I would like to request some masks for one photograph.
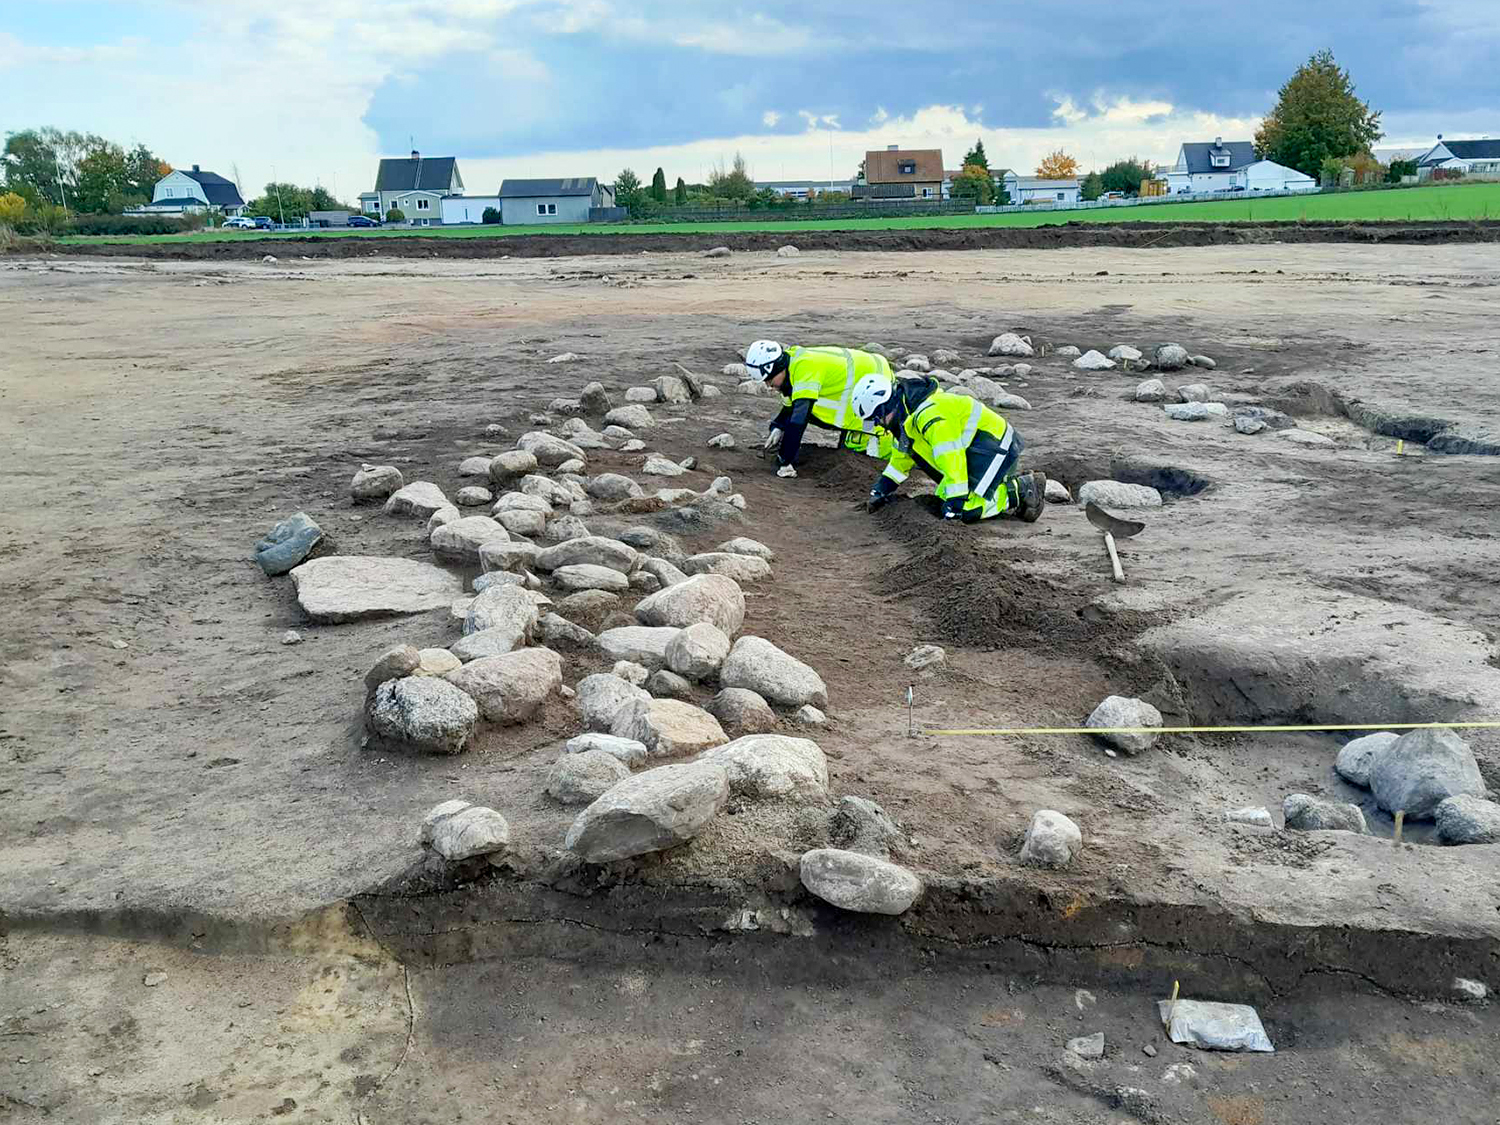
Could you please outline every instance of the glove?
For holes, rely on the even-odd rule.
[[[794,466],[789,464],[779,467],[775,475],[780,478],[794,478],[798,475]]]
[[[889,503],[897,488],[897,483],[887,476],[881,475],[870,491],[866,506],[867,511],[871,513],[876,512]]]
[[[768,454],[776,450],[779,446],[783,436],[783,431],[772,423],[768,436],[762,447],[762,455]]]
[[[943,520],[957,519],[962,515],[965,501],[965,497],[952,497],[945,500],[942,505],[942,516]]]

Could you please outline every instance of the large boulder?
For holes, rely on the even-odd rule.
[[[736,687],[750,689],[772,703],[791,708],[809,704],[821,709],[828,706],[827,688],[820,676],[809,666],[786,653],[766,639],[746,635],[736,642],[720,670],[720,683],[727,688]]]
[[[908,910],[923,892],[922,880],[905,868],[880,858],[862,853],[831,848],[810,850],[800,858],[800,876],[803,886],[817,897],[839,908],[851,911],[889,915],[898,915]]]
[[[1439,838],[1449,844],[1477,844],[1500,843],[1500,804],[1474,795],[1464,794],[1448,798],[1439,803],[1435,812],[1436,827]]]
[[[1029,357],[1034,356],[1035,351],[1028,337],[1023,337],[1007,332],[999,335],[994,338],[988,352],[989,356],[1018,356]]]
[[[738,583],[751,582],[771,577],[772,571],[771,565],[765,559],[753,556],[726,552],[709,552],[691,556],[685,560],[682,568],[688,575],[709,574],[724,576]]]
[[[687,385],[681,378],[671,375],[661,375],[651,380],[650,384],[654,391],[656,400],[665,404],[686,404],[691,402],[692,397]]]
[[[1112,730],[1118,728],[1146,728],[1163,726],[1163,719],[1159,710],[1145,701],[1135,698],[1111,695],[1099,704],[1086,720],[1085,726],[1102,730]],[[1133,733],[1099,733],[1096,737],[1131,756],[1150,748],[1160,736],[1147,732]]]
[[[545,792],[562,804],[571,805],[591,804],[618,782],[631,774],[629,767],[616,756],[602,750],[594,749],[579,753],[562,753],[550,771],[545,786]]]
[[[1382,731],[1352,739],[1341,748],[1335,760],[1335,770],[1346,780],[1353,784],[1366,788],[1370,786],[1371,773],[1376,758],[1397,742],[1400,736],[1394,732]]]
[[[665,652],[666,667],[672,672],[691,680],[702,682],[715,678],[731,648],[730,638],[717,626],[707,621],[700,621],[682,628],[668,643]]]
[[[1186,349],[1176,343],[1164,343],[1155,348],[1152,358],[1153,365],[1159,370],[1177,370],[1190,365],[1190,356]]]
[[[714,716],[700,708],[681,700],[669,698],[648,698],[644,700],[636,700],[616,716],[610,728],[610,734],[644,743],[652,757],[674,757],[697,753],[728,742],[728,737]]]
[[[652,427],[654,421],[648,409],[639,403],[634,403],[613,408],[604,415],[606,425],[619,426],[633,431]]]
[[[1081,850],[1083,841],[1081,830],[1075,822],[1063,814],[1052,810],[1039,810],[1032,818],[1018,858],[1023,865],[1056,869],[1065,868]]]
[[[448,674],[447,681],[474,699],[486,720],[498,724],[520,723],[530,718],[562,684],[562,662],[559,654],[543,648],[528,648],[501,655],[477,659]]]
[[[409,559],[353,556],[327,556],[306,561],[290,571],[301,608],[316,623],[339,623],[365,618],[417,613],[447,607],[464,593],[461,579],[432,564]]]
[[[590,732],[570,738],[565,745],[565,751],[570,754],[580,754],[593,752],[609,754],[631,768],[645,763],[648,755],[647,746],[639,741],[597,732]]]
[[[1367,834],[1367,827],[1362,811],[1356,805],[1319,798],[1308,794],[1294,793],[1284,798],[1283,809],[1285,826],[1288,830],[1307,831],[1344,831]]]
[[[510,828],[504,817],[495,810],[461,801],[448,801],[439,805],[429,812],[422,825],[421,840],[450,863],[502,851],[510,844]]]
[[[533,473],[538,467],[538,460],[534,453],[521,449],[499,453],[489,462],[488,473],[491,480],[498,482],[504,482]]]
[[[907,838],[894,819],[878,803],[856,796],[846,796],[841,799],[829,826],[829,838],[831,844],[845,850],[860,852],[886,859],[890,858],[892,849],[907,847]]]
[[[366,728],[377,743],[389,747],[438,754],[456,754],[463,750],[473,733],[478,719],[478,706],[467,694],[443,680],[425,676],[407,676],[381,682],[370,699],[366,714]]]
[[[602,414],[608,412],[612,406],[604,386],[596,381],[585,385],[580,394],[580,402],[587,412],[593,414]]]
[[[493,455],[475,455],[464,458],[460,463],[457,471],[459,476],[489,477],[489,467],[493,459]]]
[[[604,502],[616,502],[632,497],[642,496],[644,492],[640,485],[629,477],[619,473],[608,472],[599,474],[588,481],[586,488],[588,495]]]
[[[391,515],[410,515],[427,518],[440,509],[452,506],[438,485],[427,481],[416,481],[401,488],[389,496],[384,507],[385,513]]]
[[[435,529],[431,536],[431,547],[435,555],[448,561],[470,565],[479,565],[481,547],[490,542],[509,542],[510,535],[501,524],[489,516],[476,515],[458,519]]]
[[[500,571],[519,571],[533,565],[539,550],[534,544],[497,540],[487,541],[479,550],[479,565],[485,573]]]
[[[744,688],[724,688],[706,705],[706,709],[717,718],[725,729],[737,735],[755,734],[773,731],[778,723],[777,715],[764,698],[755,692]]]
[[[404,481],[400,470],[394,466],[388,465],[377,466],[366,464],[354,475],[350,485],[350,494],[355,501],[370,500],[384,500],[403,487]]]
[[[623,626],[599,632],[597,643],[601,652],[610,660],[626,660],[640,664],[650,671],[665,666],[667,645],[679,630],[670,627]]]
[[[491,635],[491,645],[500,643],[499,638],[504,637],[506,647],[490,653],[492,655],[522,647],[534,633],[539,615],[539,609],[535,596],[521,586],[509,584],[487,586],[468,606],[462,627],[465,637],[482,633]]]
[[[277,576],[288,573],[291,569],[303,562],[322,538],[321,528],[304,512],[299,512],[277,523],[266,536],[255,544],[252,556],[267,576]]]
[[[484,487],[471,485],[460,488],[455,498],[458,506],[465,507],[476,507],[488,504],[493,500],[493,495],[489,489]]]
[[[562,590],[573,592],[585,590],[603,590],[620,594],[630,588],[629,581],[625,574],[607,566],[582,563],[567,565],[555,568],[552,573],[552,579]]]
[[[1471,748],[1457,735],[1448,729],[1419,729],[1408,732],[1375,758],[1371,773],[1371,790],[1380,808],[1391,813],[1404,810],[1408,820],[1433,819],[1439,804],[1447,798],[1462,795],[1485,796],[1486,789]]]
[[[549,466],[557,466],[574,459],[586,460],[585,451],[573,443],[543,431],[534,431],[523,434],[517,441],[518,449],[532,454],[540,465]]]
[[[702,753],[697,760],[716,762],[724,766],[728,774],[731,791],[734,795],[750,799],[775,799],[807,804],[827,804],[828,770],[825,755],[816,743],[808,739],[772,734],[756,734],[737,739]]]
[[[534,564],[538,570],[551,571],[563,566],[584,564],[602,566],[628,574],[637,567],[640,556],[636,550],[617,540],[599,536],[588,536],[570,540],[540,550],[536,553]]]
[[[597,628],[621,608],[620,595],[602,590],[586,590],[571,594],[561,599],[556,606],[557,613],[572,622],[591,628]]]
[[[494,518],[509,534],[531,538],[543,536],[547,526],[547,516],[542,512],[511,507],[497,511]]]
[[[727,636],[734,636],[743,624],[745,613],[745,599],[739,584],[733,579],[720,574],[700,573],[679,582],[671,584],[642,600],[636,607],[636,616],[646,625],[684,628],[699,623],[710,623]]]
[[[725,768],[712,763],[692,762],[662,766],[622,780],[602,795],[579,815],[565,837],[565,846],[590,863],[605,863],[659,851],[683,844],[699,834],[726,803],[730,791]]]
[[[1160,508],[1162,504],[1161,494],[1156,488],[1110,480],[1097,480],[1084,483],[1077,490],[1077,503],[1082,506],[1092,503],[1111,511],[1140,508]]]
[[[579,711],[586,729],[598,732],[608,732],[619,715],[627,710],[638,700],[649,700],[649,694],[621,677],[610,673],[595,673],[586,677],[578,683],[574,702]]]

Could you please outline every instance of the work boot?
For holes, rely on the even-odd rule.
[[[1046,475],[1038,471],[1032,471],[1020,475],[1016,479],[1017,496],[1016,517],[1025,522],[1034,522],[1039,519],[1046,505],[1045,495],[1046,483]]]

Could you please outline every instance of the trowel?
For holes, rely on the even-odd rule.
[[[1114,580],[1118,583],[1124,583],[1125,578],[1116,547],[1115,538],[1124,539],[1133,537],[1141,532],[1145,526],[1142,522],[1124,519],[1111,514],[1090,501],[1086,507],[1086,515],[1089,522],[1102,531],[1105,544],[1112,567]]]

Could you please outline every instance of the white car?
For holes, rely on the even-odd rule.
[[[225,221],[223,225],[224,229],[255,229],[257,225],[253,219],[242,216],[236,216]]]

